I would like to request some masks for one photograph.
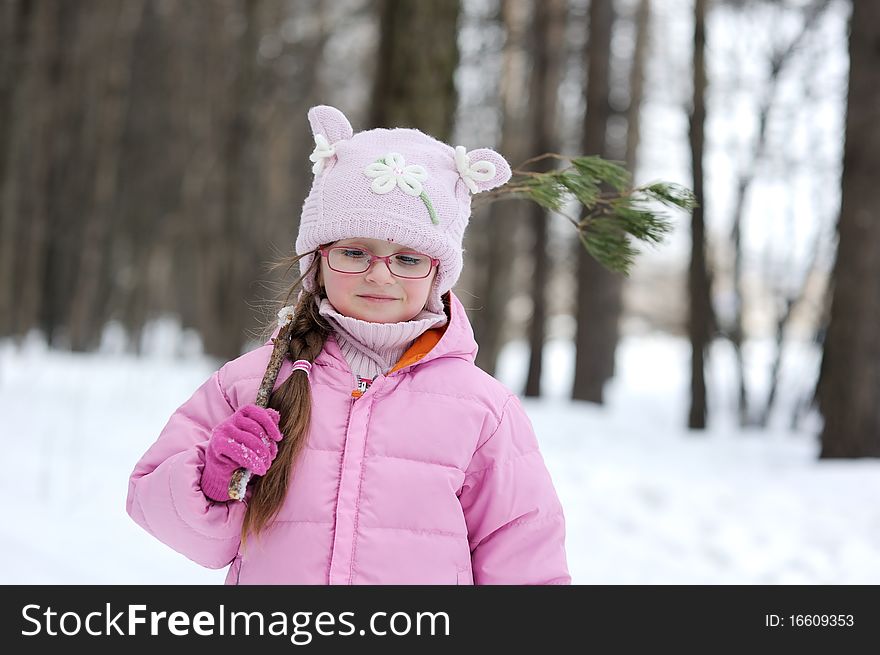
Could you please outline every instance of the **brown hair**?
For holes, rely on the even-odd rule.
[[[280,429],[284,437],[279,444],[277,455],[265,476],[255,477],[251,483],[252,489],[242,528],[242,546],[250,533],[258,535],[268,527],[277,515],[284,501],[296,461],[306,442],[310,425],[312,403],[309,380],[306,375],[294,372],[270,395],[269,406],[280,413]],[[318,292],[308,292],[303,289],[294,311],[293,323],[287,356],[293,360],[302,359],[313,362],[322,350],[331,328],[328,322],[318,313],[316,299],[324,296],[323,290],[319,285]],[[321,258],[317,256],[306,273],[297,280],[287,291],[284,306],[288,305],[308,275],[317,275]],[[282,260],[275,268],[298,266],[302,255]]]

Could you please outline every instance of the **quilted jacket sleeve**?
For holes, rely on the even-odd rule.
[[[493,433],[479,445],[467,470],[460,497],[468,529],[475,584],[571,584],[564,547],[565,529],[563,512],[550,476],[542,458],[532,426],[517,397],[512,394],[505,404],[499,424]]]
[[[214,426],[234,412],[221,387],[222,370],[215,373],[172,415],[156,441],[141,458],[130,477],[127,500],[127,511],[136,522],[156,538],[196,562],[208,568],[222,568],[231,562],[238,551],[241,527],[246,506],[239,502],[215,503],[204,495],[199,486],[207,442]]]

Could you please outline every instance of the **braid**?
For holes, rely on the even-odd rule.
[[[312,402],[308,377],[294,371],[270,397],[269,405],[280,413],[280,428],[284,438],[279,444],[278,454],[265,476],[255,477],[252,483],[253,492],[246,513],[242,529],[242,543],[250,533],[259,534],[273,521],[284,502],[295,463],[306,442],[310,424]],[[319,314],[316,300],[319,293],[303,291],[295,308],[288,355],[294,360],[303,359],[313,363],[321,351],[332,326]]]
[[[331,328],[324,317],[319,314],[316,300],[319,294],[312,292],[303,292],[295,309],[288,353],[292,360],[303,359],[312,362],[320,354]]]

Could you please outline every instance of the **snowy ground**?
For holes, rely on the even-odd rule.
[[[603,408],[564,400],[571,375],[571,346],[565,342],[548,344],[545,371],[546,400],[526,402],[567,515],[569,565],[575,583],[880,584],[880,460],[818,462],[815,424],[792,433],[781,414],[768,431],[738,432],[729,418],[733,396],[723,348],[714,352],[711,394],[716,416],[706,434],[685,431],[688,368],[687,343],[665,336],[628,337],[618,353],[618,376],[608,389],[609,403]],[[102,354],[76,355],[48,350],[36,339],[19,348],[0,341],[0,436],[7,469],[0,482],[0,491],[7,500],[0,535],[4,562],[0,583],[79,584],[221,583],[226,572],[205,570],[146,535],[125,513],[126,481],[135,462],[158,434],[168,417],[218,365],[193,353],[191,342],[185,356],[160,346],[142,359],[113,352],[112,341]],[[785,369],[782,408],[810,381],[817,357],[808,351],[796,353]],[[518,390],[523,378],[523,345],[511,344],[504,352],[498,377]],[[761,348],[753,348],[751,360],[761,361]],[[756,370],[755,386],[760,390],[762,366]]]

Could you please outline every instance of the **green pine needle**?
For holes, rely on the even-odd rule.
[[[566,166],[545,172],[518,170],[507,184],[484,195],[489,201],[507,197],[526,198],[551,211],[561,213],[567,204],[575,199],[581,207],[581,218],[577,220],[566,216],[577,229],[579,238],[587,252],[609,270],[628,274],[638,253],[633,242],[640,242],[653,246],[661,244],[672,229],[672,223],[666,213],[655,208],[657,204],[670,208],[689,212],[697,205],[693,193],[685,187],[673,183],[657,182],[635,188],[631,188],[631,175],[620,164],[592,156],[564,157],[555,153],[548,153],[529,160],[523,165],[545,159],[554,159],[567,162]]]

